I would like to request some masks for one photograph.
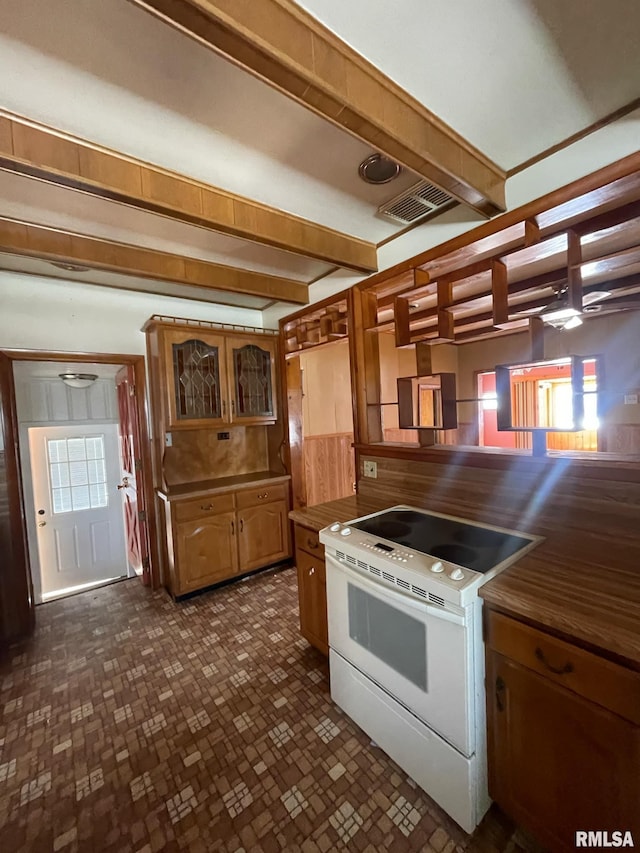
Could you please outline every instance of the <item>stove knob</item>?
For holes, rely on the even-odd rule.
[[[436,561],[431,565],[430,570],[430,571],[436,573],[440,573],[444,571],[444,567],[442,562],[440,561]]]
[[[340,534],[343,536],[349,536],[351,533],[352,532],[350,528],[348,527],[341,529]]]
[[[454,568],[449,574],[449,576],[452,580],[457,581],[464,579],[464,574],[462,570],[458,568]]]
[[[337,532],[340,528],[340,523],[335,523],[330,526],[330,531],[333,532]]]

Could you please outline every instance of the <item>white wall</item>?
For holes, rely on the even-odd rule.
[[[56,351],[137,354],[145,354],[145,336],[140,330],[145,321],[154,314],[252,326],[262,327],[261,311],[208,304],[194,301],[32,276],[0,270],[0,348],[39,349]]]

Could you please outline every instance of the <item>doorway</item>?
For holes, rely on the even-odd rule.
[[[118,425],[113,423],[89,423],[76,426],[28,427],[29,465],[33,495],[34,513],[27,511],[27,522],[31,553],[31,563],[36,604],[133,575],[133,567],[128,567],[125,546],[125,532],[122,501],[116,498],[120,477]]]
[[[24,454],[28,457],[29,438],[24,423],[19,425],[17,410],[21,397],[28,402],[33,413],[29,426],[51,426],[78,425],[86,419],[87,405],[91,410],[91,419],[120,423],[115,390],[115,375],[119,368],[126,368],[126,389],[129,418],[125,427],[121,427],[120,442],[132,448],[131,460],[136,476],[137,493],[127,489],[117,490],[123,503],[127,494],[138,515],[139,545],[131,551],[139,555],[137,571],[143,583],[157,589],[160,583],[150,447],[146,414],[146,374],[144,357],[140,355],[48,352],[25,350],[1,350],[0,355],[0,495],[4,496],[0,518],[0,542],[4,558],[2,583],[0,587],[0,643],[26,635],[33,630],[35,597],[31,566],[31,555],[38,552],[27,536],[28,502],[31,493],[30,511],[32,519],[36,518],[30,472],[22,463]],[[77,370],[101,374],[92,385],[91,397],[70,395],[58,373]],[[30,365],[39,368],[49,365],[56,381],[31,384],[16,382],[16,373]],[[101,391],[105,386],[102,372],[111,366],[110,385],[113,390],[114,407],[110,415],[106,415],[106,404]],[[60,408],[65,397],[72,424]],[[125,528],[125,541],[130,542],[129,531]],[[63,363],[63,370],[56,369],[55,362]]]

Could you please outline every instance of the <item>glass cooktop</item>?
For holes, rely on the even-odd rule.
[[[393,509],[350,523],[350,527],[362,530],[374,536],[480,573],[485,573],[520,550],[531,544],[532,538],[467,523],[461,520],[409,509]]]

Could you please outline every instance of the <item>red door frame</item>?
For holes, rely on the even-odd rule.
[[[21,600],[13,600],[13,605],[18,615],[7,636],[13,639],[31,632],[34,624],[32,587],[26,542],[26,523],[24,514],[23,487],[20,471],[18,434],[12,369],[14,361],[30,361],[132,365],[136,391],[135,396],[140,433],[141,475],[149,538],[149,575],[151,589],[157,589],[160,585],[156,521],[148,422],[148,401],[146,383],[145,359],[143,355],[3,349],[0,352],[0,416],[4,429],[6,462],[9,475],[7,479],[7,494],[11,529],[24,543],[24,555],[17,554],[18,546],[11,564],[0,575],[0,603],[4,593],[13,595],[13,590],[21,590],[20,599],[26,597],[26,608]]]

